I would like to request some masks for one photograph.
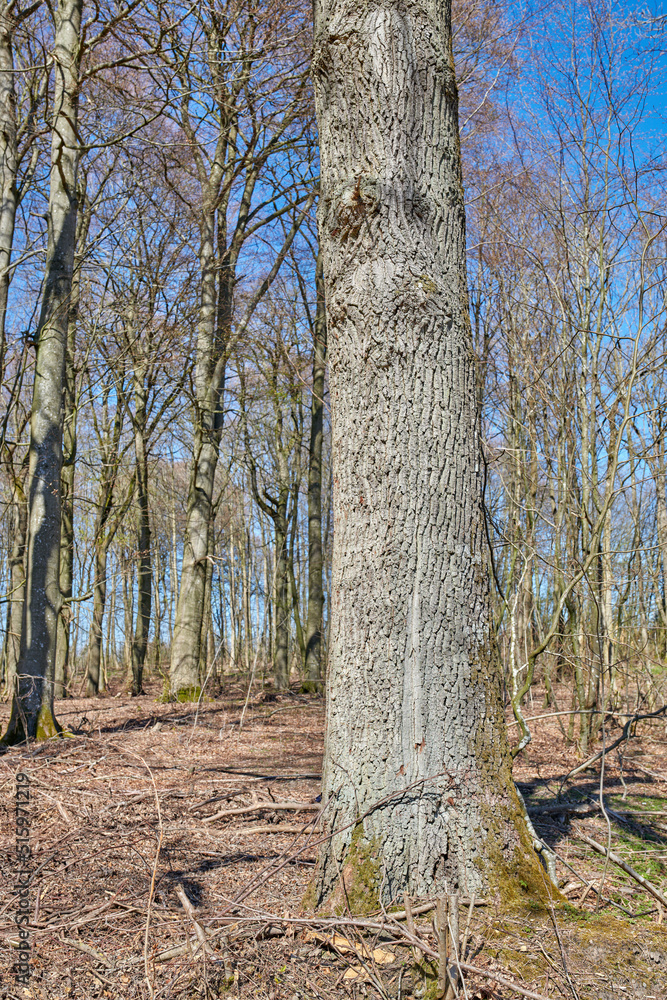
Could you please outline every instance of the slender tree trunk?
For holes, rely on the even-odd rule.
[[[107,563],[109,539],[102,530],[102,536],[96,545],[94,568],[95,578],[94,583],[93,614],[89,644],[87,686],[87,696],[96,696],[100,690],[100,675],[103,635],[103,624],[105,608],[107,587]]]
[[[134,610],[134,597],[133,564],[126,552],[121,559],[124,620],[124,646],[123,650],[124,668],[127,676],[129,689],[132,690],[132,657]]]
[[[306,642],[301,620],[299,594],[299,589],[296,578],[295,573],[293,550],[293,545],[290,545],[290,551],[288,557],[288,573],[291,596],[292,608],[292,613],[294,620],[296,637],[296,641],[299,657],[299,671],[302,677],[305,665],[306,657]]]
[[[316,0],[313,70],[321,147],[321,190],[318,219],[323,256],[329,336],[335,526],[330,663],[327,680],[328,710],[322,795],[327,832],[352,824],[322,845],[319,872],[319,898],[331,894],[343,873],[349,898],[368,906],[398,898],[404,890],[419,896],[500,889],[519,876],[537,893],[544,886],[513,782],[489,624],[475,375],[466,289],[465,228],[449,3],[381,0],[370,7],[343,0]]]
[[[7,743],[52,735],[60,729],[53,716],[53,689],[58,615],[61,607],[60,588],[60,486],[62,455],[63,395],[68,318],[76,240],[78,156],[77,111],[82,0],[62,0],[57,9],[54,52],[54,88],[47,256],[43,296],[36,339],[37,351],[31,416],[26,584],[20,660],[17,668],[18,684],[8,730],[3,739]]]
[[[13,694],[14,690],[17,666],[20,654],[23,607],[25,592],[25,556],[28,512],[27,501],[20,482],[16,482],[14,490],[12,536],[12,544],[9,562],[9,577],[10,591],[7,618],[7,630],[4,655],[4,673],[5,691],[9,694]]]
[[[225,379],[224,347],[216,336],[219,315],[218,290],[216,281],[217,259],[215,249],[215,210],[210,208],[204,211],[200,254],[201,286],[197,339],[196,408],[196,427],[183,544],[183,558],[172,649],[170,680],[172,693],[181,700],[197,700],[199,689],[199,672],[205,601],[208,542],[213,510],[213,495],[223,417],[222,401]]]
[[[208,667],[212,658],[210,654],[210,639],[212,632],[212,607],[211,603],[213,570],[214,544],[213,537],[209,541],[206,571],[204,601],[204,613],[202,623],[202,632],[200,644],[200,659],[198,675],[199,683],[203,685],[208,673]],[[211,533],[213,530],[213,525],[211,525]]]
[[[107,626],[106,645],[105,662],[108,668],[111,663],[115,669],[116,664],[115,641],[115,635],[116,621],[115,617],[116,611],[116,599],[117,593],[115,581],[115,573],[112,572],[112,579],[114,583],[111,590],[111,595],[109,613],[107,617]]]
[[[322,462],[324,395],[327,345],[327,334],[322,259],[321,252],[317,258],[316,273],[317,304],[314,331],[310,442],[309,447],[308,491],[308,596],[305,667],[306,671],[306,686],[311,690],[318,690],[322,675],[322,622],[324,598],[323,584],[322,521]]]
[[[236,670],[238,644],[237,637],[237,613],[235,555],[234,532],[233,522],[230,522],[229,564],[230,570],[230,657],[232,671]]]
[[[245,524],[245,511],[244,513],[243,538],[243,549],[241,571],[242,569],[242,585],[243,591],[242,595],[243,607],[244,637],[244,649],[245,671],[247,676],[250,676],[251,651],[250,647],[251,639],[250,604],[250,544],[249,533]]]
[[[148,459],[145,436],[147,415],[146,414],[147,394],[144,384],[143,371],[138,373],[135,365],[135,381],[134,396],[135,408],[133,416],[138,517],[138,593],[137,616],[132,645],[132,695],[137,696],[143,693],[143,674],[147,649],[151,615],[152,593],[152,570],[148,472]]]
[[[289,656],[289,605],[288,590],[287,511],[287,496],[285,490],[280,497],[277,515],[274,519],[276,572],[275,591],[275,632],[274,677],[275,685],[278,690],[286,690],[289,686],[290,677]]]
[[[178,591],[178,546],[176,520],[176,494],[173,471],[173,455],[172,458],[172,500],[171,523],[171,548],[170,581],[169,622],[169,632],[170,654],[173,640],[173,630],[174,612]]]

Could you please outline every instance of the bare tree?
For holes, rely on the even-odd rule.
[[[80,147],[77,125],[82,0],[65,0],[57,7],[53,57],[55,74],[48,227],[48,246],[43,296],[36,340],[37,344],[30,438],[30,465],[28,477],[28,523],[26,584],[20,658],[17,668],[18,689],[13,700],[11,720],[3,739],[7,743],[54,733],[58,728],[53,715],[53,672],[55,661],[58,616],[61,604],[60,585],[60,478],[62,459],[63,411],[62,406],[68,319],[76,239],[77,197],[77,171]]]

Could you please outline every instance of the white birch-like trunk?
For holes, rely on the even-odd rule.
[[[449,4],[429,0],[381,0],[370,7],[347,0],[317,0],[315,14],[314,74],[321,145],[321,192],[318,219],[324,266],[330,357],[334,502],[334,539],[330,660],[323,796],[327,831],[354,824],[322,847],[318,897],[328,896],[343,872],[351,905],[377,905],[377,897],[363,901],[354,886],[367,893],[369,860],[385,900],[398,898],[404,889],[416,895],[483,891],[519,878],[537,888],[541,878],[513,786],[497,675],[490,649],[488,591],[485,566],[475,377],[466,285],[464,212]]]

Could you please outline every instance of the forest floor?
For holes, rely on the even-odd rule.
[[[401,935],[405,922],[392,925],[378,914],[373,939],[352,927],[326,928],[294,922],[314,917],[302,905],[315,867],[314,834],[301,831],[317,817],[323,743],[323,700],[312,696],[258,694],[249,705],[241,731],[242,690],[199,705],[160,704],[155,693],[133,699],[113,688],[104,698],[59,701],[56,715],[73,737],[11,750],[0,757],[0,998],[191,998],[224,996],[268,1000],[380,997],[401,1000],[438,996],[434,967],[421,956],[418,965]],[[610,827],[599,808],[600,764],[565,781],[580,761],[559,730],[557,717],[533,723],[533,741],[515,764],[515,775],[539,834],[558,853],[558,872],[566,899],[547,911],[528,899],[510,910],[491,899],[461,911],[461,926],[470,918],[462,960],[480,972],[465,971],[459,997],[507,999],[522,994],[576,1000],[667,999],[667,909],[637,881],[593,850],[581,837],[606,845],[611,833],[611,849],[662,894],[667,894],[667,723],[664,718],[639,722],[636,736],[605,757],[604,793]],[[29,775],[31,860],[30,909],[31,974],[28,987],[17,982],[12,973],[18,946],[14,801],[17,772]],[[437,948],[431,911],[415,916],[417,933],[432,950]],[[607,744],[619,737],[624,718],[607,720]],[[577,811],[556,812],[559,792]],[[528,716],[545,714],[536,697]],[[2,705],[0,724],[6,726],[9,707]]]

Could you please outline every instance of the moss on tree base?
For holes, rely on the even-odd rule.
[[[321,694],[324,689],[324,685],[323,681],[319,680],[308,679],[303,681],[300,688],[301,693],[308,694]]]
[[[58,737],[62,738],[73,737],[72,733],[64,729],[57,721],[51,708],[47,705],[42,705],[35,724],[34,733],[28,733],[28,738],[38,742]],[[23,721],[19,713],[13,710],[8,729],[0,741],[0,747],[6,748],[18,745],[26,742],[26,735]]]
[[[507,796],[490,807],[484,818],[484,833],[478,832],[484,844],[475,861],[481,887],[477,892],[491,898],[506,912],[547,913],[552,905],[564,906],[568,902],[549,878],[534,847],[530,832],[526,826],[519,798],[512,787]],[[321,895],[321,887],[315,877],[303,898],[304,908],[336,916],[346,913],[361,916],[376,912],[380,909],[383,878],[382,845],[378,838],[369,839],[360,821],[355,827],[340,864],[340,876],[334,889],[325,899]]]
[[[200,701],[202,693],[202,688],[198,685],[178,689],[177,691],[172,693],[171,700],[181,703],[188,703]]]

